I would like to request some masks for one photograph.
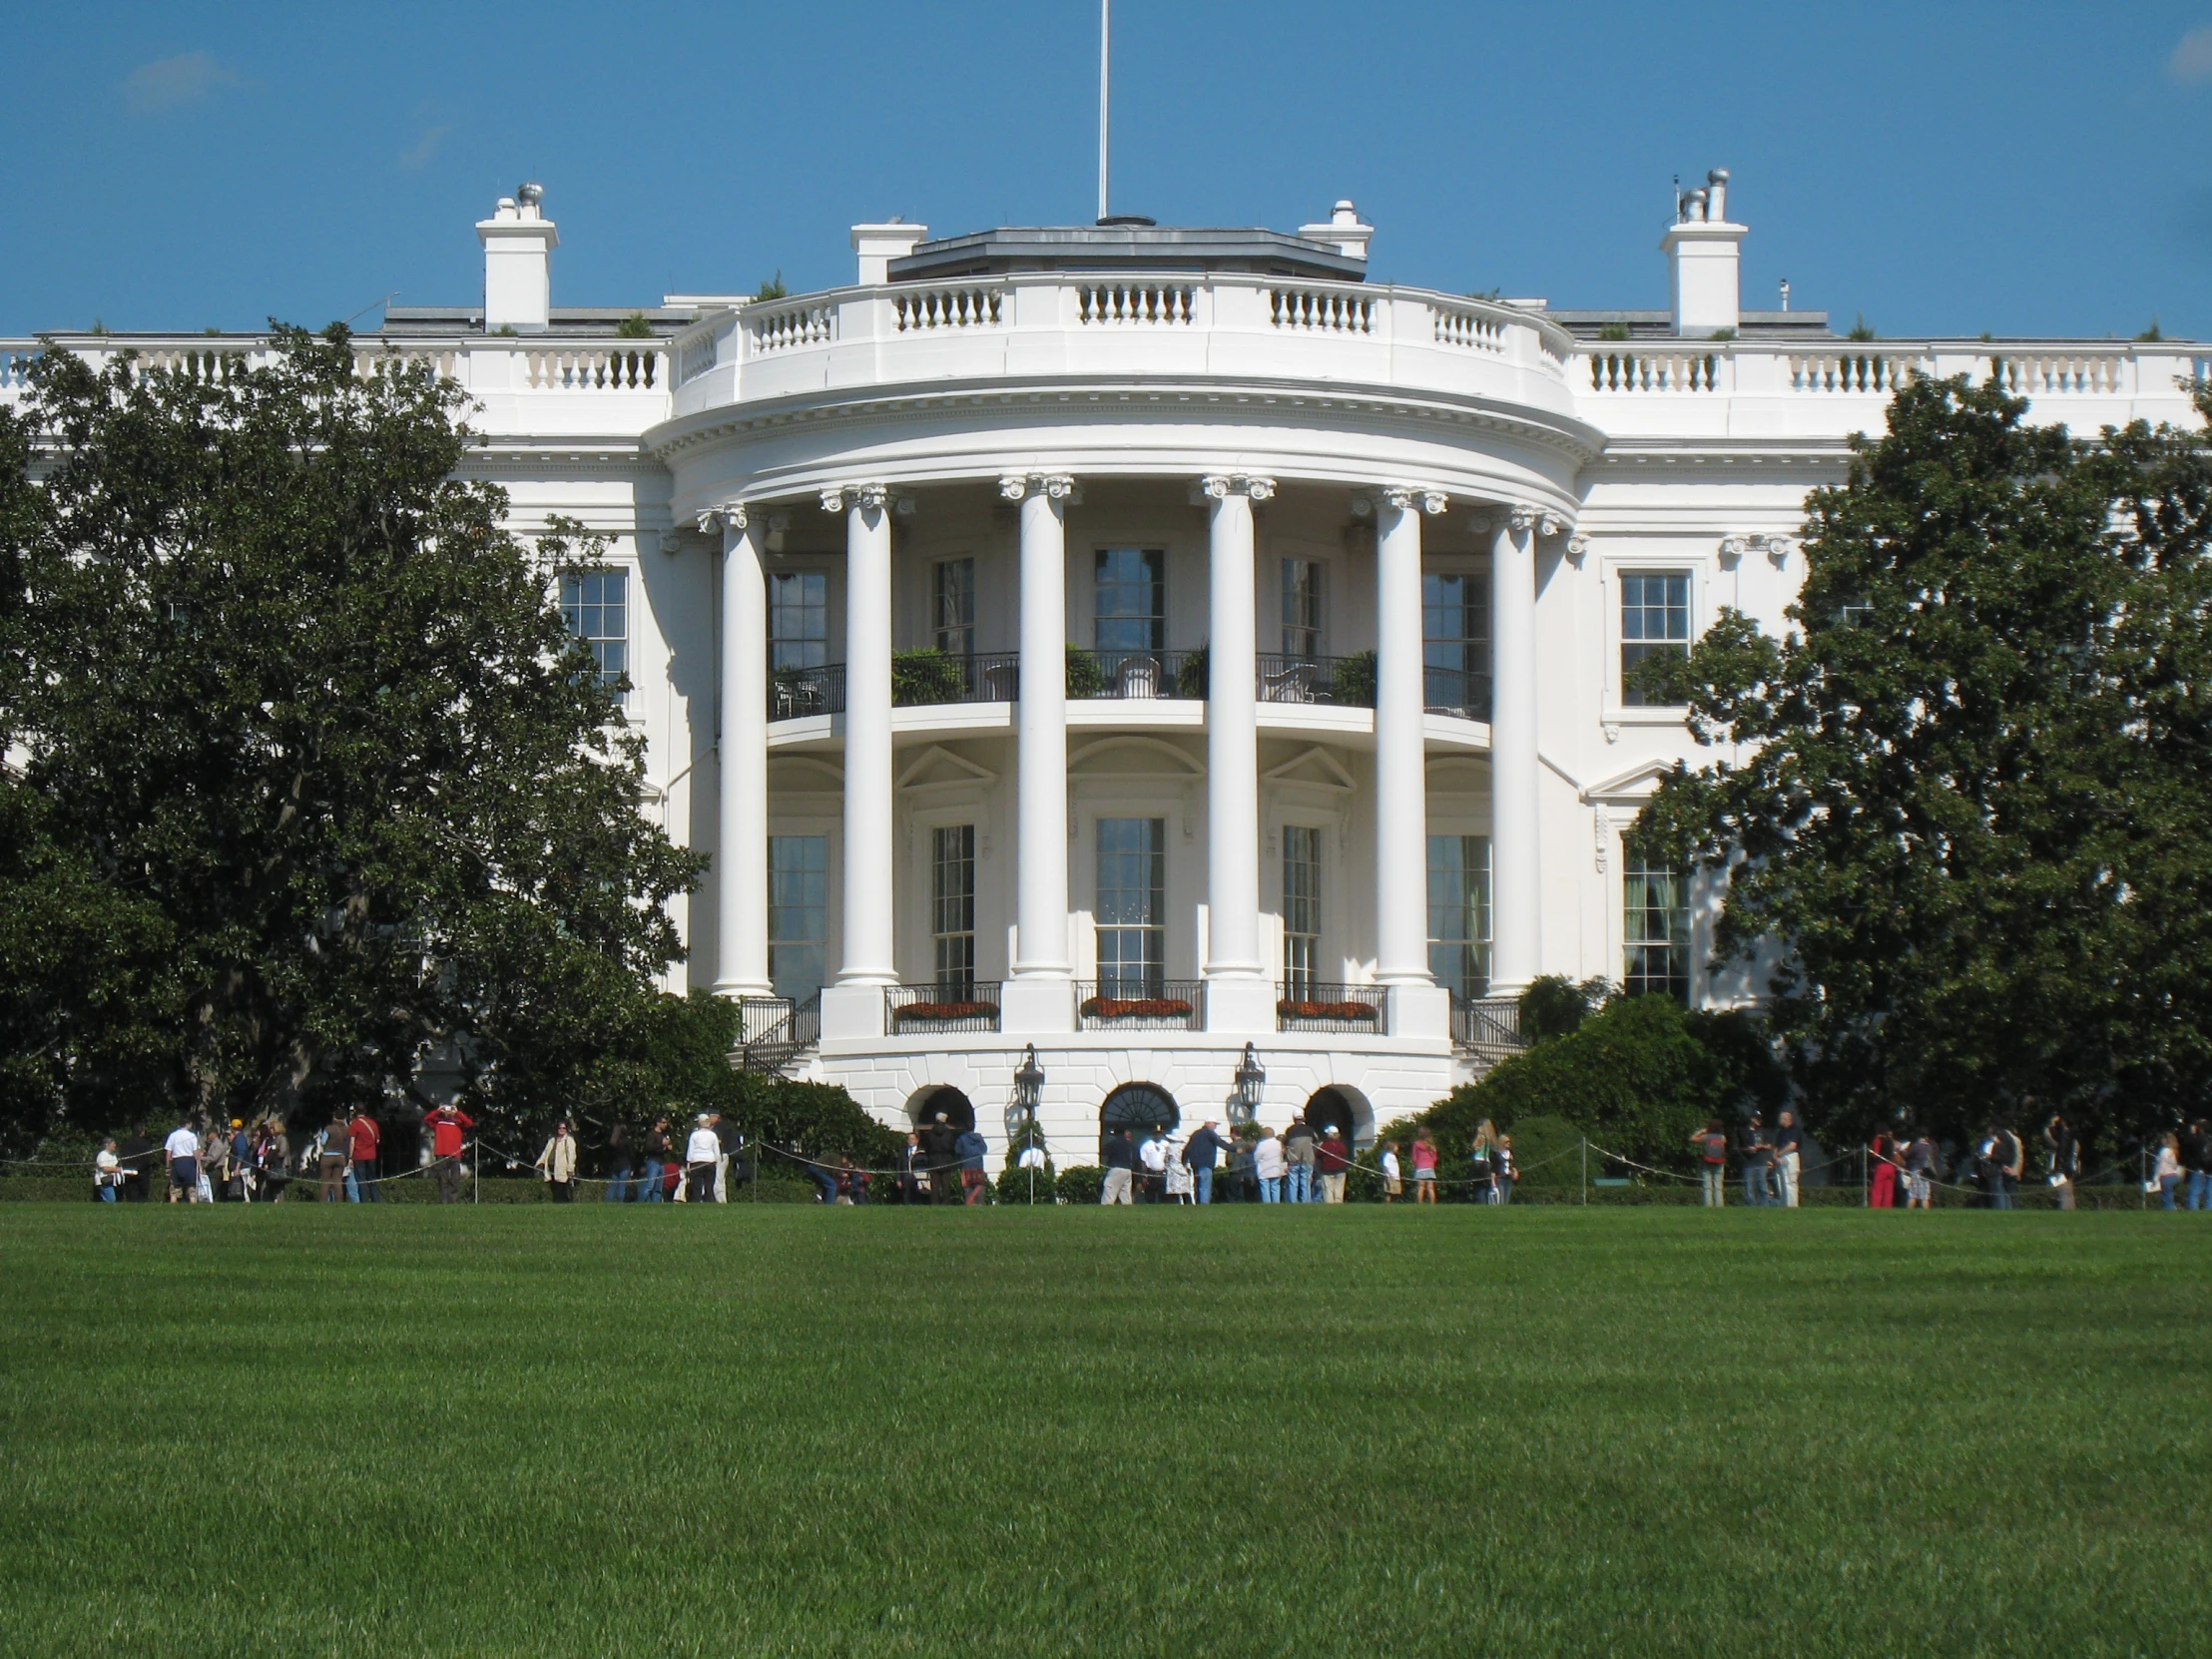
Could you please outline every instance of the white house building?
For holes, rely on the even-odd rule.
[[[1806,491],[1844,477],[1849,434],[1879,428],[1891,389],[1910,372],[2002,374],[2047,422],[2190,418],[2179,381],[2208,367],[2202,346],[2093,340],[1842,340],[1820,312],[1743,310],[1723,173],[1664,230],[1671,307],[1595,313],[1365,281],[1371,236],[1350,203],[1297,232],[1161,229],[1139,219],[938,239],[901,222],[854,227],[854,284],[788,298],[673,294],[652,308],[566,309],[549,303],[555,229],[530,186],[476,227],[486,258],[481,305],[393,309],[360,356],[425,358],[472,393],[487,441],[471,468],[508,488],[518,531],[568,513],[612,538],[612,567],[559,578],[573,623],[630,684],[625,713],[646,735],[657,811],[676,840],[713,850],[712,874],[679,916],[691,953],[675,979],[746,1003],[749,1063],[841,1084],[887,1123],[942,1109],[1000,1134],[1027,1055],[1056,1157],[1088,1162],[1102,1119],[1183,1123],[1305,1108],[1360,1130],[1427,1104],[1513,1043],[1510,996],[1543,972],[1728,1003],[1756,988],[1705,973],[1706,896],[1623,838],[1658,776],[1695,749],[1676,709],[1641,706],[1621,672],[1646,653],[1681,650],[1729,605],[1778,630],[1801,574],[1796,540]],[[241,338],[59,335],[73,349],[189,364],[255,346]],[[28,342],[0,342],[0,396],[18,396]]]

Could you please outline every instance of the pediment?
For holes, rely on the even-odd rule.
[[[981,788],[998,782],[998,774],[940,745],[930,745],[912,758],[897,776],[896,785],[901,790],[925,790],[955,788]]]
[[[1334,794],[1352,794],[1357,787],[1353,776],[1333,752],[1323,746],[1312,746],[1262,774],[1266,780],[1281,785],[1293,785],[1322,790]]]
[[[1655,794],[1661,783],[1673,771],[1674,761],[1654,759],[1588,787],[1582,791],[1582,799],[1588,804],[1639,806]]]

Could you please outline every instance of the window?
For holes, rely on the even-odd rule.
[[[1284,559],[1281,566],[1282,600],[1282,655],[1307,662],[1321,656],[1323,603],[1323,566],[1318,560]]]
[[[1096,651],[1107,657],[1109,669],[1120,657],[1157,654],[1165,649],[1166,611],[1163,551],[1157,550],[1118,549],[1100,551],[1096,557],[1094,597],[1094,642]]]
[[[820,668],[828,663],[829,643],[828,575],[820,572],[776,572],[769,577],[769,627],[772,670]]]
[[[581,570],[562,573],[560,581],[560,602],[563,619],[571,632],[589,648],[602,682],[609,691],[620,694],[627,672],[627,574],[620,570]]]
[[[973,825],[934,828],[932,831],[932,930],[934,945],[934,982],[939,996],[961,1001],[973,996],[975,976],[975,833]]]
[[[1631,846],[1626,857],[1624,926],[1625,952],[1624,988],[1630,994],[1664,994],[1686,1003],[1689,991],[1689,919],[1688,883],[1683,870]]]
[[[1464,999],[1478,998],[1487,993],[1490,956],[1490,865],[1488,837],[1471,835],[1431,835],[1427,837],[1427,871],[1429,963],[1434,980]]]
[[[1096,933],[1100,992],[1111,997],[1160,996],[1164,977],[1165,821],[1160,819],[1101,819],[1097,825],[1098,847]]]
[[[1490,666],[1486,577],[1455,573],[1426,573],[1422,578],[1423,620],[1424,704],[1431,709],[1479,719],[1488,719]]]
[[[932,611],[935,649],[952,655],[968,656],[973,654],[975,626],[975,562],[972,557],[941,561],[933,566],[933,596]]]
[[[802,1002],[820,990],[826,978],[827,942],[827,835],[772,835],[769,839],[769,890],[770,975],[776,995]]]
[[[1630,669],[1647,658],[1664,654],[1687,656],[1689,638],[1689,578],[1687,574],[1631,573],[1621,574],[1621,634],[1622,706],[1646,707],[1649,699],[1629,683]]]
[[[1283,832],[1284,995],[1301,1000],[1309,998],[1316,975],[1322,925],[1322,832],[1318,828],[1286,826]]]

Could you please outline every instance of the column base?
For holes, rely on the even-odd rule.
[[[822,1038],[825,1042],[881,1037],[885,1034],[885,998],[883,985],[862,983],[826,986],[822,992]]]
[[[1406,983],[1389,985],[1385,990],[1385,1030],[1389,1036],[1449,1042],[1451,1033],[1450,991],[1434,984]]]
[[[1273,981],[1260,978],[1209,978],[1205,983],[1205,1030],[1244,1036],[1272,1035],[1277,1028],[1277,988]]]
[[[1000,1034],[1039,1035],[1067,1034],[1076,1028],[1072,980],[1067,978],[1038,976],[1005,980],[1000,986]]]

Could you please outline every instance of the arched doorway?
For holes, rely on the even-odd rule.
[[[1356,1091],[1330,1085],[1318,1091],[1309,1099],[1304,1112],[1305,1121],[1319,1133],[1325,1133],[1334,1126],[1352,1146],[1363,1146],[1372,1141],[1375,1131],[1371,1110]]]
[[[1118,1087],[1107,1096],[1100,1110],[1100,1160],[1103,1164],[1106,1139],[1118,1129],[1128,1129],[1133,1139],[1140,1140],[1150,1131],[1170,1132],[1179,1124],[1180,1113],[1174,1098],[1164,1089],[1149,1083],[1130,1083]]]
[[[908,1102],[908,1110],[911,1121],[918,1126],[932,1122],[939,1113],[943,1114],[949,1127],[959,1132],[975,1128],[975,1113],[969,1098],[961,1091],[948,1085],[921,1090]]]

